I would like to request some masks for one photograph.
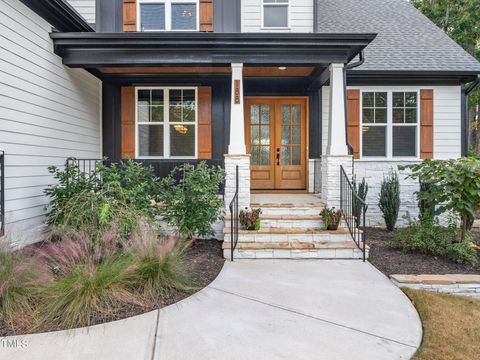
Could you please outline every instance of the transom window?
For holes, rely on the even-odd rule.
[[[408,92],[394,92],[396,91],[380,92],[371,91],[362,93],[362,157],[384,157],[388,158],[395,157],[401,158],[410,157],[418,157],[418,94],[416,91]]]
[[[136,149],[138,158],[195,158],[197,146],[197,88],[137,88],[136,115]]]
[[[199,22],[198,7],[198,0],[139,0],[137,13],[139,17],[138,22],[139,31],[197,31]]]
[[[289,0],[263,0],[263,28],[289,28]]]

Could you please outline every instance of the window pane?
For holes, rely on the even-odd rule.
[[[259,146],[252,146],[251,149],[251,164],[253,165],[257,165],[261,164],[259,162]]]
[[[387,123],[387,109],[376,108],[375,111],[375,123]]]
[[[264,27],[288,27],[288,6],[264,6]]]
[[[404,123],[404,109],[402,108],[399,109],[395,108],[393,110],[393,115],[392,113],[393,119],[393,123]]]
[[[290,147],[288,146],[282,146],[281,149],[281,164],[284,165],[289,165],[291,164],[290,153]]]
[[[149,122],[150,120],[150,106],[138,105],[138,110],[137,108],[138,116],[138,122]]]
[[[409,92],[405,93],[405,106],[408,107],[416,107],[417,105],[417,93],[415,92]]]
[[[251,141],[250,139],[251,144],[259,144],[259,127],[257,126],[251,126],[251,135],[250,133]]]
[[[362,101],[363,105],[363,107],[374,107],[374,93],[372,92],[364,92],[362,96],[363,97]]]
[[[299,126],[295,126],[293,127],[292,128],[292,144],[299,144],[301,143],[300,138],[301,140],[301,129]]]
[[[283,145],[287,145],[290,144],[290,126],[282,126],[282,135],[281,142]]]
[[[393,107],[404,107],[404,95],[406,95],[402,92],[394,92],[393,95]]]
[[[270,143],[270,128],[267,126],[262,126],[261,129],[261,144],[264,145],[269,145]]]
[[[170,100],[169,106],[170,122],[195,122],[195,94],[194,90],[170,90]]]
[[[139,156],[163,156],[163,139],[164,129],[163,125],[139,125]]]
[[[195,4],[172,4],[172,30],[195,30],[197,27],[197,16],[196,12],[197,12]]]
[[[270,147],[266,146],[262,146],[261,149],[260,164],[263,165],[270,165]]]
[[[270,122],[270,106],[268,105],[262,105],[261,108],[261,123],[264,124],[269,124]]]
[[[151,109],[152,114],[152,118],[151,121],[154,122],[163,122],[164,120],[164,107],[162,106],[152,106]]]
[[[416,156],[416,126],[393,126],[393,156],[397,157],[401,156],[405,156],[410,157]]]
[[[252,105],[250,108],[250,123],[253,124],[258,124],[259,122],[259,105]]]
[[[293,105],[292,108],[292,123],[295,124],[300,124],[301,120],[301,110],[299,105]]]
[[[406,110],[405,108],[405,122],[408,123],[417,123],[417,110],[416,108],[412,109],[407,108]]]
[[[364,126],[362,130],[363,140],[362,151],[363,149],[363,156],[368,157],[386,157],[386,126]]]
[[[165,4],[140,4],[141,24],[141,31],[148,30],[165,30]]]
[[[195,125],[185,125],[181,124],[179,125],[170,125],[170,152],[171,156],[195,156]]]
[[[291,112],[290,114],[291,109],[290,106],[285,106],[285,105],[281,107],[282,117],[282,124],[290,124],[291,120]]]
[[[293,146],[292,149],[292,160],[291,164],[294,165],[300,165],[301,163],[301,155],[300,157],[301,150],[300,146]]]
[[[387,107],[387,93],[385,92],[378,92],[376,93],[375,94],[375,106],[378,107]]]
[[[150,94],[151,94],[150,90],[139,90],[138,93],[138,104],[141,105],[150,105]]]
[[[264,0],[264,3],[284,3],[288,4],[288,0]]]
[[[363,109],[363,123],[374,123],[374,109]]]

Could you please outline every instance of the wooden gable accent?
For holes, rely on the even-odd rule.
[[[359,160],[360,156],[360,96],[360,90],[357,89],[347,90],[347,131],[348,137],[347,142],[353,147],[354,151],[354,158]]]
[[[135,159],[135,92],[135,87],[131,86],[125,86],[121,88],[121,155],[122,159]]]
[[[199,86],[198,89],[198,158],[204,160],[212,159],[212,91],[211,87],[207,86]]]
[[[126,32],[133,32],[137,31],[137,7],[136,0],[123,0],[123,31]]]
[[[201,0],[199,1],[200,5],[199,14],[200,29],[198,29],[202,32],[212,32],[214,31],[213,26],[213,15],[214,13],[213,0]]]
[[[433,158],[434,130],[433,103],[433,89],[421,89],[420,92],[420,159],[429,159]]]

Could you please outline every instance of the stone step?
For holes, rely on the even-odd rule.
[[[288,229],[293,228],[302,228],[306,229],[311,228],[319,228],[323,227],[323,225],[319,215],[318,214],[314,215],[265,215],[260,215],[261,225],[261,229],[274,228],[284,228]],[[229,215],[224,218],[228,226],[230,223],[230,217]]]
[[[302,204],[298,206],[280,206],[280,204],[276,204],[271,206],[261,206],[253,204],[252,203],[251,208],[260,208],[262,211],[262,215],[267,216],[311,216],[315,215],[318,216],[323,208],[323,206],[313,205],[309,206],[305,204]]]
[[[251,258],[264,259],[268,258],[283,259],[310,259],[314,258],[319,259],[363,259],[363,253],[352,240],[343,242],[322,244],[318,243],[284,242],[262,243],[238,243],[234,253],[234,258]],[[225,241],[223,244],[224,257],[228,259],[231,255],[231,244]],[[366,257],[368,258],[369,247],[366,247]]]
[[[263,243],[270,242],[286,242],[321,243],[342,242],[352,240],[347,229],[341,229],[334,231],[324,230],[320,228],[265,228],[255,231],[239,229],[239,242],[258,242]],[[229,243],[231,235],[230,228],[224,228],[224,240]]]

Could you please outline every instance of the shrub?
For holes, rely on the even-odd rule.
[[[194,236],[208,236],[213,235],[212,224],[221,218],[224,204],[222,199],[218,196],[219,190],[224,178],[224,171],[219,167],[210,167],[204,162],[200,162],[197,166],[186,164],[175,168],[168,177],[163,178],[160,183],[160,200],[163,206],[160,209],[160,214],[163,220],[177,228],[180,234],[191,240]]]
[[[260,208],[254,209],[249,210],[248,208],[245,208],[245,210],[241,210],[239,216],[240,225],[244,227],[248,230],[259,230],[260,228],[260,215],[262,212]]]
[[[357,189],[357,185],[358,184],[354,183],[355,189],[359,198],[365,203],[368,192],[368,185],[366,182],[365,178],[363,178],[361,183],[358,186],[358,191]],[[355,220],[358,226],[360,225],[360,221],[363,211],[363,207],[361,203],[354,197],[353,215],[355,216]]]
[[[166,237],[160,237],[152,227],[144,226],[142,230],[133,235],[125,244],[125,251],[134,259],[133,264],[133,268],[130,283],[143,299],[160,304],[165,301],[171,291],[178,289],[186,291],[191,289],[191,280],[188,269],[186,266],[185,249],[189,243],[170,236]]]
[[[418,205],[419,209],[420,217],[421,218],[427,217],[432,219],[434,217],[435,213],[436,204],[431,198],[428,194],[431,192],[432,185],[428,182],[420,181],[419,190],[416,194],[417,194]]]
[[[321,212],[320,215],[322,219],[323,225],[325,230],[337,230],[343,214],[341,210],[336,210],[335,207],[331,208],[324,207]]]
[[[441,226],[438,221],[428,217],[422,217],[419,221],[413,222],[411,220],[408,227],[398,230],[394,240],[390,244],[392,247],[400,249],[406,252],[418,252],[426,254],[449,258],[454,261],[460,263],[475,263],[477,260],[476,250],[472,247],[469,239],[459,242],[457,241],[460,236],[460,232],[453,219],[450,223],[448,227]]]
[[[393,231],[395,227],[398,217],[400,205],[400,186],[398,177],[398,173],[392,171],[387,177],[383,179],[381,186],[379,204],[380,210],[382,211],[384,220],[388,231]]]

